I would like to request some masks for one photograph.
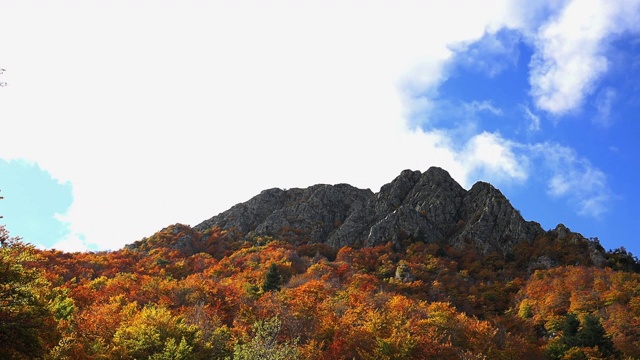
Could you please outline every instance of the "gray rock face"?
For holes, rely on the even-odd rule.
[[[453,238],[454,243],[465,241],[474,241],[475,245],[485,251],[493,248],[506,252],[518,242],[524,240],[531,241],[544,231],[538,223],[525,221],[517,210],[512,206],[507,198],[497,189],[488,183],[478,182],[468,191],[463,201],[462,214],[465,224],[460,233]]]
[[[370,190],[362,190],[346,184],[337,185],[315,185],[305,189],[292,189],[288,190],[274,189],[265,190],[248,201],[234,206],[230,209],[196,226],[195,229],[202,230],[216,226],[225,229],[236,229],[248,236],[276,236],[283,233],[294,231],[306,241],[315,243],[324,242],[342,225],[346,218],[370,198],[374,195]]]
[[[247,236],[265,235],[276,236],[294,232],[300,242],[326,243],[335,247],[358,244],[371,246],[388,242],[399,243],[405,240],[418,240],[430,243],[447,243],[458,246],[469,244],[484,252],[495,250],[506,252],[515,244],[521,241],[531,241],[543,231],[539,224],[525,221],[498,189],[486,183],[479,182],[468,191],[455,182],[445,170],[433,167],[424,172],[405,170],[390,183],[383,186],[378,193],[356,188],[346,184],[332,185],[315,185],[305,189],[268,189],[253,198],[195,226],[198,231],[217,226],[225,230],[234,228]]]
[[[366,245],[374,245],[389,242],[398,242],[408,237],[427,242],[446,241],[452,234],[460,218],[460,211],[466,191],[459,184],[453,180],[447,172],[439,168],[431,168],[422,174],[418,171],[404,171],[394,180],[389,184],[384,185],[369,203],[369,208],[373,209],[373,216],[367,224],[366,231],[363,238]]]

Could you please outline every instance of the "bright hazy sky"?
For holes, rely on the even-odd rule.
[[[305,187],[319,183],[346,183],[376,191],[405,169],[423,170],[440,165],[467,189],[478,180],[489,181],[502,191],[527,220],[539,221],[546,230],[562,223],[587,237],[598,237],[606,250],[623,246],[635,254],[640,253],[636,233],[640,195],[640,121],[640,0],[502,1],[426,1],[65,1],[0,1],[0,82],[0,135],[0,213],[10,233],[38,246],[72,251],[118,249],[174,223],[194,225],[269,188]]]

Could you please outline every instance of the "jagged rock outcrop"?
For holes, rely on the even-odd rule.
[[[562,223],[557,225],[555,229],[549,231],[550,236],[558,240],[569,240],[574,243],[582,243],[587,245],[588,249],[589,256],[592,262],[595,266],[600,267],[604,265],[606,261],[604,254],[604,249],[600,246],[598,242],[588,240],[580,234],[573,232]]]
[[[432,167],[425,172],[405,170],[390,183],[383,186],[377,194],[345,184],[331,185],[316,185],[303,189],[270,189],[194,227],[201,231],[215,226],[225,229],[235,229],[246,236],[293,236],[300,242],[325,243],[335,247],[357,244],[374,245],[388,242],[401,243],[405,240],[418,240],[430,243],[446,243],[458,246],[470,244],[482,252],[497,250],[506,253],[515,244],[521,241],[530,241],[544,232],[538,223],[525,221],[499,190],[487,183],[478,182],[468,191],[463,188],[443,169]]]
[[[537,222],[528,222],[523,219],[519,211],[515,209],[501,192],[490,184],[483,182],[478,182],[468,191],[463,201],[462,214],[465,223],[460,234],[454,238],[454,243],[469,240],[474,241],[476,246],[485,252],[491,248],[497,248],[504,252],[520,241],[525,240],[530,241],[544,231]]]
[[[362,206],[374,194],[369,190],[358,189],[346,183],[337,185],[316,185],[303,189],[292,189],[288,190],[274,189],[265,190],[248,201],[234,206],[230,209],[196,226],[195,229],[202,230],[216,226],[225,229],[235,229],[248,236],[266,235],[275,236],[294,231],[309,242],[325,242],[343,223],[348,216]]]

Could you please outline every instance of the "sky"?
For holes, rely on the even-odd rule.
[[[0,0],[0,69],[0,143],[0,221],[14,235],[39,247],[73,251],[116,250],[176,222],[193,226],[268,189],[344,183],[376,192],[406,169],[425,171],[432,166],[443,167],[467,190],[477,181],[488,181],[501,190],[524,217],[552,230],[559,222],[589,238],[598,238],[606,250],[624,247],[636,256],[640,251],[635,231],[640,200],[640,121],[640,0],[492,1],[420,1],[140,1]]]

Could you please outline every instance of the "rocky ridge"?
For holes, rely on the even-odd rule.
[[[246,202],[237,205],[195,226],[195,230],[204,231],[210,228],[233,229],[246,237],[267,236],[277,237],[285,235],[300,243],[323,243],[336,247],[359,244],[369,246],[391,242],[399,244],[406,240],[415,240],[459,246],[470,244],[481,252],[498,251],[506,253],[516,244],[522,241],[531,242],[544,231],[538,223],[524,220],[520,214],[500,191],[488,183],[479,182],[466,191],[444,169],[433,167],[424,172],[405,170],[390,183],[383,186],[378,193],[356,188],[348,184],[328,185],[321,184],[302,189],[281,190],[277,188],[266,190]]]

